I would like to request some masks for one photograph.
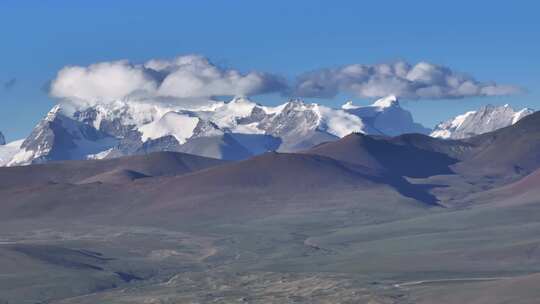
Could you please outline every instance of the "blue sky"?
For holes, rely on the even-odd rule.
[[[355,63],[368,64],[405,60],[413,64],[423,60],[469,74],[478,80],[517,85],[527,89],[526,95],[429,100],[403,101],[404,106],[412,111],[416,120],[430,127],[439,121],[487,103],[500,104],[508,103],[517,107],[527,106],[540,109],[540,19],[537,15],[540,9],[537,1],[370,1],[189,1],[47,1],[1,0],[0,5],[0,104],[0,129],[9,140],[24,137],[54,103],[44,88],[62,67],[69,65],[87,65],[97,62],[122,59],[140,63],[152,58],[171,58],[178,55],[195,53],[206,56],[219,65],[244,71],[257,70],[275,73],[291,79],[306,71]],[[337,106],[351,96],[341,94],[334,98],[306,100]],[[253,98],[264,103],[275,104],[284,100],[279,94],[272,94]],[[353,97],[357,103],[367,103],[369,99]]]

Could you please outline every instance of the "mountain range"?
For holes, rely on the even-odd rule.
[[[470,111],[441,123],[435,126],[434,130],[432,131],[431,136],[435,137],[453,139],[461,139],[489,132],[514,124],[522,118],[534,112],[532,109],[524,108],[515,112],[508,104],[498,107],[491,105],[482,106],[478,111]]]
[[[536,303],[537,293],[526,294],[516,286],[537,284],[540,270],[538,183],[540,172],[540,115],[537,111],[502,129],[463,139],[444,139],[416,133],[393,136],[364,134],[360,131],[291,152],[268,151],[240,160],[222,160],[180,152],[157,152],[100,159],[70,160],[0,168],[0,300],[11,302],[96,303],[209,302],[217,298],[223,302],[282,303],[286,302],[315,303],[368,300],[372,303],[461,303],[459,299],[486,299],[482,303],[505,303],[518,296],[522,303]],[[77,135],[101,143],[110,137],[102,129],[87,129],[90,124],[58,115],[58,110],[47,122],[56,143],[70,143],[59,137],[59,126],[76,126]],[[36,138],[46,137],[50,134],[37,134]]]
[[[459,139],[495,130],[512,124],[533,112],[530,108],[517,111],[508,106],[497,107],[489,105],[478,110],[461,115],[440,124],[431,130],[414,121],[411,113],[401,107],[395,96],[386,96],[367,106],[358,106],[349,101],[338,109],[294,99],[274,107],[263,106],[243,97],[238,97],[228,102],[210,102],[201,107],[138,101],[116,101],[112,103],[80,107],[67,103],[57,104],[23,141],[16,141],[0,147],[0,165],[16,166],[62,160],[97,159],[142,154],[161,151],[174,151],[227,160],[245,159],[269,151],[298,152],[323,142],[334,141],[354,132],[372,135],[393,136],[410,133],[426,134],[447,139]]]
[[[28,166],[5,167],[0,170],[1,190],[17,194],[13,206],[26,206],[19,203],[22,196],[47,204],[47,199],[18,189],[29,188],[57,194],[77,189],[78,196],[84,193],[78,190],[88,187],[97,189],[86,194],[93,196],[105,196],[100,202],[106,204],[113,201],[120,203],[124,198],[117,198],[110,185],[122,185],[136,192],[143,190],[146,203],[153,201],[160,204],[176,201],[179,196],[185,199],[193,195],[220,193],[233,197],[239,192],[241,196],[252,192],[267,195],[285,195],[307,191],[338,192],[348,190],[387,188],[403,196],[431,205],[448,202],[447,198],[435,197],[439,194],[428,187],[420,185],[418,181],[428,182],[432,177],[464,178],[475,184],[483,186],[472,192],[477,192],[514,182],[540,169],[540,160],[536,151],[540,151],[540,113],[533,113],[511,126],[463,140],[445,140],[421,134],[405,134],[397,136],[369,135],[356,132],[334,141],[325,142],[297,152],[267,152],[244,160],[234,161],[221,160],[179,152],[161,152],[116,158],[53,162]],[[445,180],[445,191],[453,190],[452,180]],[[9,196],[4,196],[5,208],[10,200]],[[124,199],[131,200],[130,191],[122,191],[128,194]],[[507,147],[513,147],[506,153],[499,153]],[[70,202],[54,201],[56,205]],[[246,200],[239,197],[237,201]]]

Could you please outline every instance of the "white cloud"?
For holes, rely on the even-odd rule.
[[[280,77],[269,73],[257,72],[242,73],[234,69],[223,69],[213,64],[204,57],[196,55],[179,56],[172,60],[164,60],[154,59],[139,65],[133,64],[126,61],[102,62],[85,67],[79,66],[68,66],[59,71],[56,78],[51,83],[50,92],[53,97],[78,103],[82,102],[91,104],[108,102],[129,97],[137,97],[149,99],[184,99],[205,98],[213,96],[219,96],[254,95],[273,92],[282,92],[286,87],[286,81]]]
[[[106,62],[94,64],[87,67],[75,66],[68,66],[59,71],[56,78],[52,82],[50,88],[51,95],[55,97],[68,99],[83,100],[91,103],[124,98],[129,95],[139,91],[151,93],[155,92],[158,84],[142,67],[133,65],[126,61],[117,61],[113,62]]]
[[[491,96],[515,94],[521,92],[520,88],[510,85],[500,85],[493,83],[484,83],[464,74],[458,73],[446,67],[424,62],[420,62],[413,66],[403,61],[393,63],[371,65],[353,64],[337,68],[317,70],[299,75],[293,93],[296,96],[326,98],[333,97],[342,92],[351,93],[357,96],[370,98],[396,95],[403,98],[416,99],[427,99],[458,98],[478,96]]]
[[[221,69],[212,64],[204,57],[192,55],[188,56],[180,57],[173,61],[160,61],[154,60],[147,63],[146,67],[154,69],[158,71],[166,71],[167,75],[159,87],[158,94],[162,96],[167,96],[181,98],[225,95],[225,96],[248,95],[253,95],[271,92],[280,91],[286,87],[286,82],[278,77],[267,73],[257,72],[252,72],[243,74],[236,70],[232,69],[227,70]]]
[[[134,64],[124,60],[98,63],[87,66],[68,66],[60,70],[50,85],[50,94],[59,99],[77,105],[84,104],[108,103],[121,99],[184,103],[194,105],[206,102],[213,96],[249,96],[275,92],[302,97],[331,98],[343,92],[362,97],[372,98],[393,95],[410,99],[428,99],[507,95],[520,92],[520,88],[510,85],[502,85],[490,82],[481,82],[467,75],[455,72],[446,67],[424,62],[411,65],[402,61],[374,65],[352,64],[336,68],[322,69],[302,74],[297,79],[294,88],[289,91],[286,79],[273,74],[255,71],[243,73],[235,69],[229,69],[216,66],[203,56],[197,55],[185,55],[169,60],[153,59],[141,64]]]

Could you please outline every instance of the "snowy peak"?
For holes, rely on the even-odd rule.
[[[149,139],[157,139],[166,136],[173,136],[181,144],[185,143],[187,139],[191,137],[195,128],[199,122],[199,118],[176,112],[171,111],[166,113],[159,119],[143,126],[138,129],[142,134],[142,140],[146,141]]]
[[[268,116],[259,124],[259,128],[265,131],[265,133],[273,135],[277,137],[288,136],[286,137],[293,135],[298,137],[304,135],[309,131],[315,130],[318,127],[320,118],[318,113],[314,110],[316,106],[315,104],[307,104],[298,99],[294,99],[287,102],[280,110],[280,111]]]
[[[3,145],[0,145],[0,166],[5,166],[20,150],[21,145],[24,140],[20,139],[22,140],[18,140],[7,143]]]
[[[463,114],[457,116],[452,119],[448,120],[437,125],[433,131],[430,135],[433,137],[444,138],[453,138],[452,133],[461,128],[462,125],[470,116],[475,115],[476,111],[470,111]]]
[[[394,136],[406,133],[415,133],[428,134],[430,130],[415,122],[410,112],[401,107],[396,96],[391,95],[379,99],[370,105],[366,106],[361,106],[355,105],[350,101],[342,105],[342,109],[347,112],[361,118],[364,123],[363,133]]]
[[[318,105],[314,103],[307,103],[305,102],[301,99],[291,99],[283,105],[283,106],[279,112],[284,113],[282,112],[295,111],[299,112],[302,111],[313,111]]]
[[[502,106],[487,105],[482,107],[476,111],[470,111],[443,122],[437,125],[432,132],[431,136],[440,138],[451,139],[461,139],[489,132],[512,125],[524,117],[534,112],[532,109],[526,108],[516,111],[507,104]]]
[[[53,121],[55,120],[57,116],[62,110],[61,106],[57,104],[48,112],[44,120],[47,121]]]
[[[244,97],[236,97],[230,101],[226,103],[221,107],[215,109],[214,112],[223,112],[238,117],[248,116],[252,112],[253,108],[257,106],[257,104],[249,99]]]
[[[246,107],[251,108],[256,105],[258,104],[249,98],[244,96],[236,96],[228,102],[226,104],[231,106],[238,107]]]
[[[118,101],[108,104],[101,104],[75,110],[64,104],[56,105],[34,129],[10,162],[11,165],[45,162],[53,160],[112,157],[160,151],[179,151],[213,157],[225,157],[229,159],[237,159],[271,150],[287,151],[292,152],[307,149],[322,142],[335,140],[354,132],[391,136],[407,133],[426,133],[426,129],[413,121],[411,114],[400,106],[395,96],[387,96],[368,106],[357,106],[350,102],[338,109],[294,99],[277,106],[263,106],[245,97],[236,97],[228,102],[210,101],[203,106],[191,106],[142,101]]]
[[[20,146],[20,149],[7,164],[11,166],[18,165],[24,165],[34,163],[41,163],[56,160],[84,159],[89,157],[94,154],[102,152],[115,146],[117,141],[115,138],[96,129],[92,126],[75,120],[64,113],[61,107],[57,105],[38,124]]]
[[[372,105],[373,107],[386,108],[394,107],[399,106],[399,102],[396,96],[392,95],[389,95],[389,96],[381,98],[375,101]]]
[[[353,110],[363,108],[376,108],[379,110],[383,110],[387,108],[396,107],[400,107],[400,105],[397,97],[393,95],[389,95],[389,96],[384,97],[377,100],[370,105],[368,106],[363,106],[355,105],[352,101],[348,101],[340,107],[342,108],[340,109],[347,110]]]
[[[512,120],[512,124],[514,124],[526,116],[530,114],[534,113],[534,110],[529,108],[523,108],[523,109],[519,111],[514,114]]]

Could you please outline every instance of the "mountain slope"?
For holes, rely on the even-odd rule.
[[[0,189],[4,189],[41,186],[59,184],[88,182],[92,180],[97,181],[107,181],[108,177],[102,180],[103,177],[111,174],[115,175],[119,172],[132,172],[127,175],[154,176],[167,176],[184,174],[223,164],[225,161],[181,153],[171,152],[160,152],[146,155],[131,156],[112,159],[96,160],[72,161],[53,162],[45,164],[26,166],[10,167],[0,168]]]
[[[227,133],[221,135],[208,137],[201,137],[193,138],[186,143],[180,146],[177,151],[201,156],[227,160],[236,160],[245,159],[253,155],[251,151],[250,151],[236,140],[229,134]]]
[[[522,119],[513,125],[496,131],[476,136],[462,141],[473,146],[471,154],[456,167],[462,171],[471,174],[479,175],[512,176],[512,175],[521,176],[528,174],[540,167],[540,113],[536,112]]]
[[[242,161],[220,165],[221,161],[183,154],[162,152],[141,156],[135,156],[104,160],[71,161],[18,167],[0,168],[0,194],[3,198],[0,207],[4,214],[26,217],[47,216],[69,216],[78,217],[92,215],[93,213],[127,217],[129,212],[134,217],[148,218],[148,214],[162,214],[156,217],[174,215],[187,217],[191,214],[215,217],[226,213],[234,217],[244,214],[268,215],[295,205],[296,197],[304,197],[309,204],[304,207],[316,210],[325,203],[313,197],[339,197],[348,193],[362,193],[376,196],[386,192],[393,200],[405,200],[413,203],[413,208],[435,205],[437,200],[420,187],[411,184],[399,176],[317,155],[279,153],[271,152]],[[273,201],[268,206],[265,201]]]
[[[177,178],[172,178],[163,183],[163,187],[173,187],[184,194],[215,193],[224,193],[228,195],[235,192],[253,191],[282,196],[298,195],[311,192],[319,192],[338,193],[343,189],[352,189],[365,190],[389,187],[403,195],[430,205],[436,203],[436,199],[430,195],[423,189],[410,184],[403,178],[377,169],[341,161],[321,155],[270,152],[246,160],[229,164]]]
[[[344,186],[354,186],[369,185],[375,183],[378,178],[382,177],[379,172],[365,168],[350,167],[336,160],[326,157],[301,154],[296,154],[269,152],[243,161],[227,164],[214,169],[169,180],[168,184],[178,184],[179,187],[191,192],[202,192],[209,188],[267,189],[281,193],[286,192],[298,192],[309,189],[314,186],[328,188]]]
[[[540,169],[537,169],[530,174],[516,181],[488,191],[473,194],[466,198],[463,204],[471,206],[506,207],[514,207],[522,205],[538,205],[540,202],[540,190],[538,186],[540,183]]]
[[[20,150],[20,148],[24,140],[17,140],[12,142],[11,142],[4,145],[0,145],[0,167],[3,166],[7,165],[11,160]]]
[[[433,175],[446,174],[452,174],[450,166],[458,162],[458,160],[440,151],[448,153],[451,149],[456,149],[460,144],[433,139],[424,135],[405,135],[395,138],[367,136],[362,134],[355,133],[347,136],[338,141],[325,143],[303,152],[305,153],[322,155],[343,161],[353,163],[375,169],[388,171],[399,176],[416,177],[428,177]],[[411,138],[415,138],[414,142]]]
[[[526,108],[516,111],[508,105],[501,106],[497,107],[492,105],[488,105],[481,108],[477,111],[471,111],[448,120],[437,125],[431,134],[431,136],[440,138],[459,139],[465,138],[497,130],[498,129],[512,125],[524,117],[533,113],[533,110]]]
[[[90,156],[112,148],[117,144],[117,139],[110,135],[100,131],[87,124],[80,122],[69,117],[64,114],[59,106],[55,106],[39,124],[35,127],[30,135],[24,141],[21,145],[21,149],[7,165],[13,165],[33,163],[42,163],[57,160],[69,160],[84,159]]]

